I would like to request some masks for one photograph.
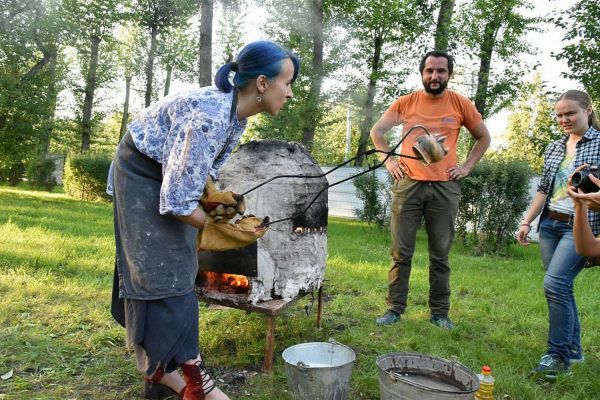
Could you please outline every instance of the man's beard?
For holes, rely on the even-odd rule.
[[[448,83],[448,81],[437,81],[434,83],[438,83],[439,86],[436,88],[432,88],[431,86],[432,82],[427,83],[423,82],[424,87],[425,91],[431,94],[438,95],[442,93],[447,87]]]

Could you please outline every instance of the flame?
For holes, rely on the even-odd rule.
[[[206,289],[224,292],[247,293],[249,288],[249,281],[246,276],[233,274],[204,271],[201,271],[201,279]]]

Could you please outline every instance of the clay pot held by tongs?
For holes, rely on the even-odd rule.
[[[448,149],[444,147],[445,136],[437,135],[425,134],[418,137],[413,147],[413,149],[415,156],[422,160],[423,164],[428,165],[439,161],[448,153]]]

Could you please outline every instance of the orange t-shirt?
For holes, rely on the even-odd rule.
[[[384,114],[388,120],[395,121],[396,125],[403,124],[403,134],[415,125],[422,125],[432,134],[440,134],[446,137],[444,144],[449,153],[440,161],[426,166],[419,160],[407,158],[399,158],[409,177],[415,180],[430,181],[448,181],[446,170],[450,167],[456,165],[457,159],[456,150],[460,129],[463,125],[470,130],[476,127],[483,119],[469,98],[447,89],[441,97],[432,97],[425,95],[423,90],[399,97],[388,109]],[[415,155],[412,147],[418,136],[426,133],[421,129],[415,129],[402,143],[402,154]]]

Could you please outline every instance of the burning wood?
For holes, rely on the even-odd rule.
[[[293,233],[297,234],[318,233],[322,234],[327,232],[327,231],[326,227],[319,227],[315,228],[307,227],[296,227],[293,229]]]
[[[249,289],[249,281],[246,276],[233,274],[204,271],[200,271],[202,281],[206,290],[213,291],[217,291],[225,293],[237,293],[235,294],[247,293]]]

